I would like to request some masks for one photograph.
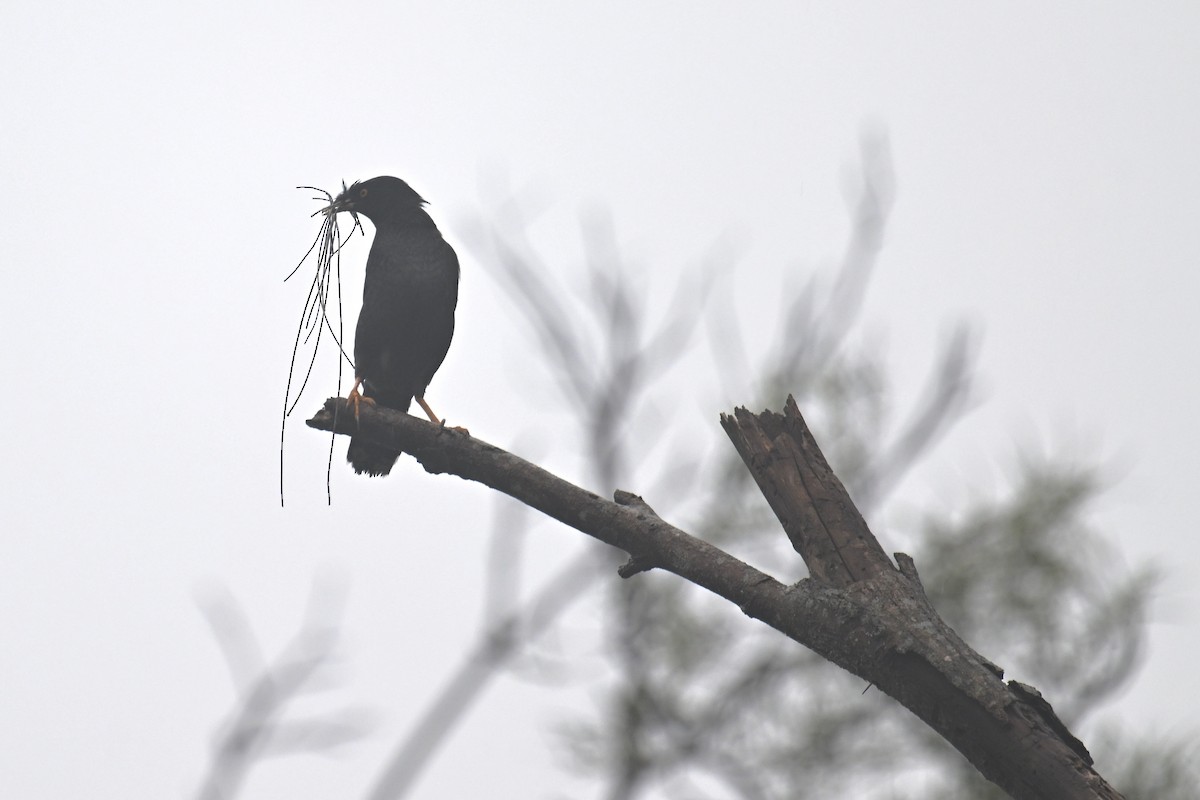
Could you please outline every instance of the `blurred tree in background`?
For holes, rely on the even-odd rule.
[[[468,232],[467,243],[527,321],[546,369],[579,426],[589,472],[585,485],[603,495],[620,488],[640,493],[661,515],[786,582],[807,572],[737,454],[717,433],[715,412],[699,430],[686,412],[710,368],[725,406],[777,407],[793,393],[836,472],[868,520],[883,516],[896,486],[971,406],[974,339],[965,325],[944,338],[917,406],[900,415],[890,402],[887,368],[868,346],[854,343],[863,300],[880,248],[892,200],[892,178],[885,141],[866,140],[847,249],[831,274],[816,276],[798,292],[770,292],[735,280],[719,253],[684,277],[660,319],[621,254],[611,225],[601,214],[585,218],[582,285],[566,289],[555,281],[572,271],[544,263],[524,236],[531,220],[512,194],[493,204]],[[572,768],[591,773],[603,798],[988,798],[1005,796],[933,731],[858,679],[688,583],[657,571],[617,580],[624,554],[590,541],[580,556],[533,588],[519,585],[526,518],[505,498],[489,559],[489,609],[477,645],[381,771],[370,798],[405,797],[432,753],[466,717],[488,682],[505,668],[534,681],[551,669],[595,698],[594,714],[562,722],[562,741]],[[1154,573],[1118,569],[1104,538],[1087,524],[1089,504],[1103,488],[1097,467],[1030,454],[1014,466],[1003,497],[961,502],[956,512],[931,512],[902,532],[935,607],[972,647],[1045,695],[1065,723],[1091,748],[1101,772],[1131,798],[1193,798],[1200,780],[1192,744],[1140,738],[1137,732],[1080,726],[1137,671]],[[735,288],[784,298],[782,326],[769,348],[744,344],[732,300]],[[584,654],[542,644],[545,631],[585,605],[604,621],[600,640]],[[898,534],[880,531],[885,548]]]
[[[857,678],[745,618],[726,603],[670,576],[651,573],[626,582],[610,580],[618,556],[599,554],[595,575],[602,578],[608,638],[596,651],[612,662],[593,718],[566,723],[564,740],[575,765],[593,771],[609,798],[989,797],[1004,796],[934,732]],[[804,577],[805,570],[739,457],[727,446],[706,453],[674,449],[662,460],[674,472],[650,483],[629,459],[654,445],[636,435],[679,413],[655,407],[654,397],[687,398],[697,381],[671,392],[654,382],[694,345],[691,336],[703,313],[716,376],[745,375],[757,359],[743,345],[733,309],[712,307],[733,292],[711,290],[719,265],[686,279],[662,324],[652,327],[636,281],[603,220],[584,220],[587,292],[573,292],[549,283],[564,270],[545,265],[519,235],[527,223],[515,205],[474,232],[479,262],[497,267],[497,280],[526,317],[585,434],[596,492],[632,488],[691,532],[784,579]],[[1102,489],[1098,467],[1031,456],[1014,466],[1007,497],[972,502],[953,514],[929,515],[907,534],[933,603],[968,642],[1020,679],[1039,687],[1071,729],[1110,699],[1137,669],[1154,575],[1149,570],[1119,571],[1102,536],[1086,524],[1088,505]],[[777,406],[792,392],[818,435],[834,469],[868,519],[882,511],[896,485],[970,406],[973,360],[971,331],[962,325],[945,339],[918,405],[897,425],[889,404],[886,368],[868,348],[851,343],[893,198],[886,141],[864,140],[862,182],[851,202],[852,228],[846,251],[832,276],[819,276],[785,302],[783,327],[748,397],[733,393],[734,403],[754,409]],[[1093,743],[1101,770],[1131,797],[1194,797],[1197,773],[1186,765],[1187,747],[1165,744],[1129,760],[1137,745],[1129,732]],[[1163,768],[1147,768],[1148,756]]]

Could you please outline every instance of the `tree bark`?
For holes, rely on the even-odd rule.
[[[1056,717],[1049,703],[1032,687],[1003,679],[1002,670],[971,649],[939,616],[928,601],[912,558],[899,552],[893,565],[821,452],[791,397],[782,414],[766,411],[755,416],[742,407],[720,421],[813,576],[788,586],[662,520],[637,496],[618,490],[613,503],[578,487],[514,455],[454,429],[440,427],[404,413],[362,405],[357,422],[343,399],[331,399],[307,424],[318,429],[359,436],[411,454],[431,473],[446,473],[482,483],[631,555],[618,574],[627,578],[654,567],[669,571],[736,604],[749,616],[759,620],[879,688],[913,712],[962,753],[981,773],[1017,799],[1062,800],[1122,797],[1094,770],[1087,750]]]

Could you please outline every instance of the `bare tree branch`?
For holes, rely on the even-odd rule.
[[[940,618],[928,600],[911,557],[897,553],[895,569],[825,460],[791,398],[784,413],[752,415],[743,408],[721,421],[815,577],[787,586],[723,551],[666,523],[635,497],[622,492],[611,503],[495,446],[398,412],[375,408],[362,409],[357,425],[342,399],[330,399],[308,425],[323,430],[360,436],[414,455],[428,472],[454,474],[501,491],[566,524],[630,554],[629,575],[655,566],[703,587],[892,696],[963,753],[980,772],[1017,798],[1120,798],[1092,768],[1090,756],[1030,686],[1003,683],[1000,669],[972,650]]]

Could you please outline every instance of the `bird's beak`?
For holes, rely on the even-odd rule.
[[[326,216],[331,216],[344,211],[353,211],[354,205],[353,200],[344,193],[336,198],[329,206],[321,209],[321,213]]]

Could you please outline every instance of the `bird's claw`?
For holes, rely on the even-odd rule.
[[[470,436],[469,430],[467,428],[459,426],[448,426],[446,420],[442,419],[439,424],[439,428],[442,430],[446,430],[469,436]]]
[[[371,406],[376,405],[375,400],[360,393],[356,384],[351,390],[347,398],[347,403],[353,414],[356,425],[359,423],[359,410],[362,403]]]

